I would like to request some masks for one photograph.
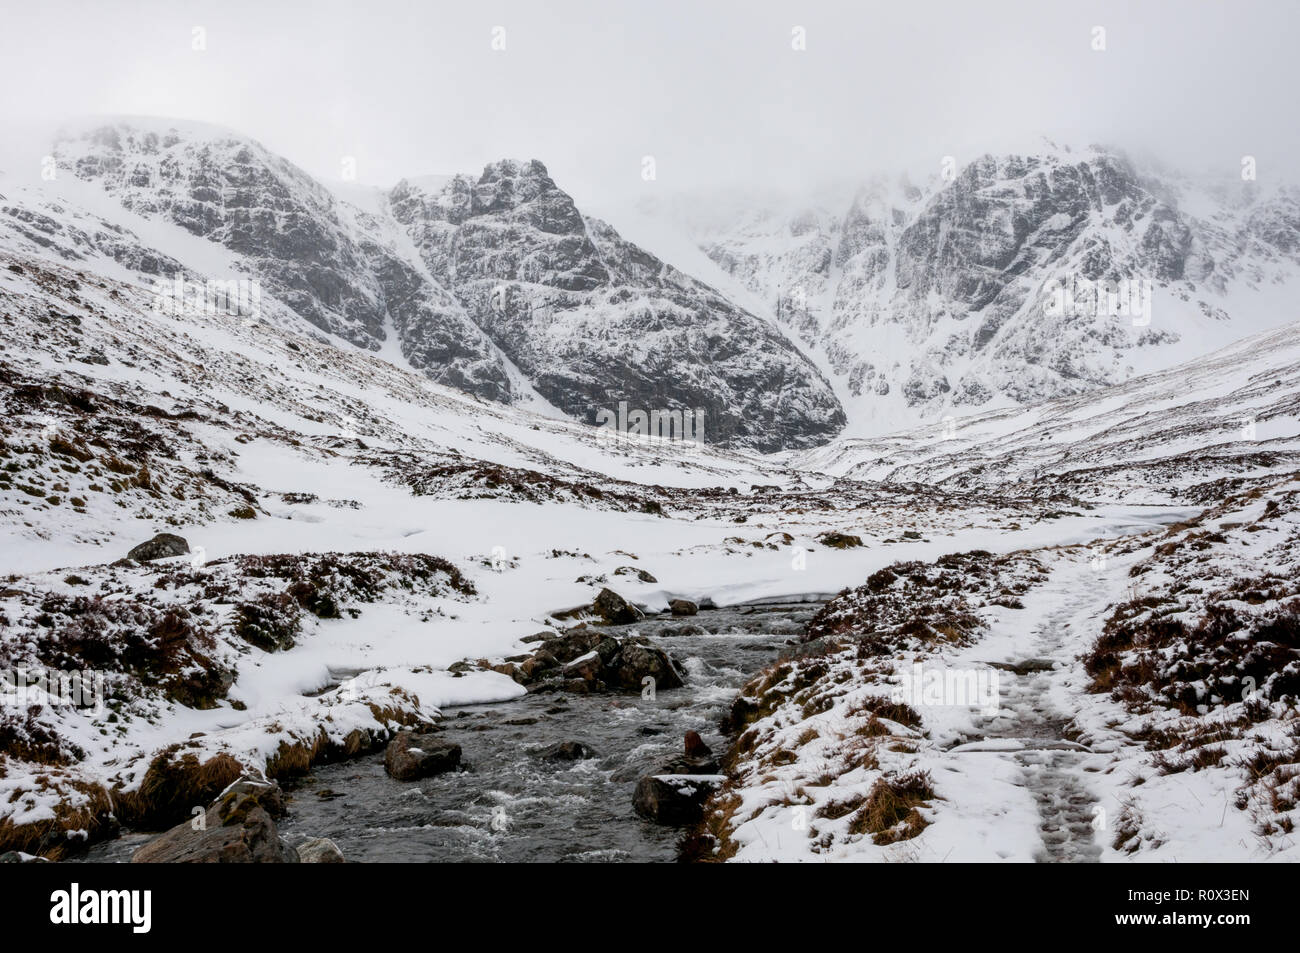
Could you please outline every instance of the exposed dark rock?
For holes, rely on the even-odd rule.
[[[681,599],[672,599],[669,604],[669,609],[674,616],[694,616],[699,610],[699,606],[695,603],[689,600]]]
[[[616,411],[623,402],[630,412],[661,414],[655,432],[681,433],[685,410],[704,411],[703,441],[766,450],[821,444],[844,425],[843,411],[821,374],[770,325],[619,236],[608,224],[581,214],[570,197],[556,185],[541,162],[505,160],[488,165],[479,176],[456,176],[435,194],[412,182],[401,181],[388,195],[394,216],[407,229],[432,277],[454,294],[469,316],[556,407],[594,424],[599,410]],[[601,332],[563,341],[551,332],[556,322],[579,319],[598,314]],[[654,353],[659,370],[648,376],[641,354],[629,343],[652,339],[683,343]],[[659,503],[647,501],[648,513]]]
[[[666,774],[646,776],[640,779],[634,792],[633,805],[637,813],[662,825],[681,826],[698,822],[703,816],[703,805],[724,779],[716,775],[680,775]]]
[[[491,667],[484,661],[479,666],[504,672],[533,691],[575,691],[583,693],[613,690],[641,691],[646,677],[653,678],[656,690],[678,688],[682,683],[680,667],[666,653],[637,636],[617,637],[599,628],[583,624],[543,642],[533,655],[518,663],[508,662]]]
[[[606,588],[600,591],[593,602],[592,606],[596,613],[608,624],[628,624],[637,622],[645,618],[644,613],[611,590]]]
[[[298,863],[298,853],[281,840],[274,820],[286,813],[282,794],[277,784],[242,779],[223,792],[202,816],[181,823],[138,848],[132,856],[131,863]]]
[[[688,757],[695,758],[706,758],[712,756],[712,751],[703,740],[697,731],[692,730],[686,732],[684,738],[685,753]]]
[[[411,781],[453,770],[460,764],[461,747],[438,737],[435,733],[400,732],[389,744],[385,752],[385,769],[390,776],[401,781]]]
[[[537,752],[537,757],[547,760],[556,761],[569,761],[587,759],[598,757],[597,752],[589,746],[581,742],[573,741],[567,741],[553,744]]]
[[[129,551],[127,558],[145,562],[170,557],[189,554],[190,549],[186,540],[178,535],[167,533],[161,533],[149,540],[136,546]]]
[[[839,549],[854,548],[862,546],[862,541],[859,536],[833,531],[821,535],[816,540],[827,547]]]
[[[650,774],[639,779],[633,798],[634,809],[641,815],[666,825],[685,825],[701,820],[703,805],[725,778],[719,774],[720,765],[697,732],[688,730],[684,739],[684,754],[672,758],[660,765]]]
[[[655,584],[659,581],[648,571],[631,566],[622,566],[613,571],[613,575],[633,576],[644,583],[651,584]]]

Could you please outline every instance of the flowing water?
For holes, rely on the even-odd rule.
[[[290,843],[303,836],[329,836],[352,861],[672,861],[681,831],[652,823],[633,813],[632,796],[636,781],[668,757],[682,753],[684,732],[695,729],[718,754],[725,745],[717,726],[742,684],[757,670],[774,659],[803,628],[816,604],[709,609],[692,618],[655,617],[632,626],[610,627],[613,633],[637,630],[686,666],[685,687],[659,693],[652,701],[633,694],[532,694],[511,702],[443,709],[443,737],[462,746],[462,760],[470,769],[413,782],[396,782],[384,772],[382,753],[349,762],[321,766],[289,785],[290,815],[279,827]],[[548,761],[537,756],[539,749],[566,740],[582,742],[595,750],[596,757],[575,761]]]
[[[637,780],[668,758],[682,753],[684,732],[695,729],[719,755],[725,749],[718,723],[749,676],[788,650],[820,604],[800,603],[703,610],[695,617],[654,616],[632,626],[610,626],[614,635],[636,631],[666,651],[687,669],[683,688],[658,692],[653,701],[634,694],[539,693],[496,704],[443,708],[442,737],[461,745],[464,770],[412,782],[397,782],[385,773],[382,751],[351,761],[319,765],[303,777],[283,782],[289,797],[289,816],[278,823],[281,834],[292,844],[308,837],[330,837],[351,862],[563,861],[570,862],[674,861],[681,831],[645,820],[633,812],[632,797]],[[78,861],[124,861],[153,834],[132,833],[94,846]],[[580,741],[595,750],[596,757],[577,761],[548,761],[537,756],[539,749],[565,741]]]

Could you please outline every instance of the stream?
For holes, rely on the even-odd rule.
[[[806,603],[703,610],[695,617],[655,616],[634,625],[609,627],[617,635],[633,630],[648,637],[686,667],[685,686],[647,699],[635,694],[536,693],[503,703],[443,708],[443,737],[460,745],[466,770],[405,783],[392,780],[384,770],[382,752],[347,762],[319,766],[287,784],[290,814],[279,827],[291,844],[307,836],[331,838],[350,861],[419,862],[623,862],[674,861],[681,830],[646,821],[632,811],[635,782],[666,758],[682,753],[684,732],[695,729],[719,755],[725,746],[717,727],[740,687],[753,673],[776,658],[819,606]],[[573,761],[548,761],[535,753],[551,744],[578,741],[595,749],[596,757]]]
[[[668,758],[682,753],[684,732],[695,729],[719,756],[726,747],[718,726],[743,683],[790,647],[821,603],[753,605],[703,610],[693,617],[653,616],[633,625],[608,627],[611,633],[645,635],[685,667],[684,686],[647,699],[637,694],[536,693],[505,702],[442,708],[442,737],[461,745],[463,770],[403,783],[386,775],[383,750],[356,759],[318,765],[301,777],[282,781],[290,814],[277,824],[281,834],[291,845],[311,837],[329,837],[352,862],[672,862],[682,830],[658,825],[635,814],[631,802],[637,780]],[[86,862],[128,862],[133,851],[156,835],[130,831],[113,840],[96,844],[75,860]],[[595,750],[596,757],[574,761],[548,761],[536,752],[557,742],[578,741]]]

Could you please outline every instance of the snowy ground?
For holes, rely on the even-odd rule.
[[[1231,750],[1192,769],[1167,770],[1202,727],[1164,722],[1234,720],[1242,703],[1206,697],[1206,711],[1173,713],[1167,699],[1100,692],[1081,660],[1118,606],[1134,600],[1132,568],[1194,615],[1206,579],[1225,586],[1245,553],[1254,574],[1290,571],[1291,504],[1265,519],[1263,498],[1292,466],[1294,342],[1272,341],[1256,446],[1230,446],[1211,460],[1193,454],[1213,415],[1165,379],[1135,383],[1124,398],[1081,399],[970,424],[967,444],[924,433],[776,458],[648,445],[607,447],[582,425],[468,399],[381,358],[282,326],[211,315],[182,320],[152,311],[143,288],[25,258],[0,271],[5,343],[0,364],[7,399],[0,464],[0,668],[49,663],[43,631],[83,631],[52,608],[84,596],[147,613],[201,605],[189,664],[232,673],[202,708],[184,704],[150,674],[113,671],[122,703],[107,713],[44,704],[4,710],[9,750],[0,769],[0,833],[56,820],[76,837],[102,835],[91,821],[146,786],[155,757],[233,758],[243,770],[267,771],[298,755],[353,752],[407,723],[437,719],[439,706],[514,698],[524,689],[497,671],[448,672],[460,660],[499,661],[524,650],[521,641],[607,586],[651,612],[680,597],[724,606],[753,600],[834,595],[903,560],[929,566],[949,553],[988,551],[976,561],[1012,567],[1015,599],[964,587],[979,622],[944,644],[910,643],[864,658],[852,644],[794,664],[776,709],[758,713],[709,824],[721,855],[741,860],[1085,860],[1294,859],[1294,694],[1220,743]],[[447,561],[473,588],[406,586],[401,580],[325,619],[305,612],[291,647],[250,644],[233,625],[242,601],[279,590],[236,570],[247,556],[320,553],[430,555]],[[882,704],[915,662],[938,669],[999,675],[997,708],[917,702],[914,719]],[[1245,515],[1219,516],[1207,551],[1226,554],[1216,566],[1177,563],[1165,527],[1184,520],[1199,534],[1198,513],[1235,493]],[[1151,411],[1156,390],[1167,443],[1158,482],[1128,483],[1133,443],[1112,438]],[[1230,383],[1243,367],[1240,347],[1192,377],[1235,418],[1250,395]],[[158,531],[183,535],[194,554],[143,567],[112,564]],[[1031,437],[1070,429],[1069,451],[1040,452]],[[828,531],[859,536],[863,545],[837,549],[820,541]],[[879,782],[901,782],[891,805],[870,799]],[[221,580],[235,588],[227,602],[201,593]],[[1171,737],[1165,749],[1151,748],[1152,723]],[[1258,604],[1279,606],[1293,594],[1278,589]]]
[[[1300,728],[1293,694],[1239,677],[1263,646],[1280,649],[1260,670],[1291,685],[1300,672],[1293,631],[1276,623],[1294,611],[1295,482],[1286,479],[1260,499],[1243,496],[1210,519],[1088,548],[1056,547],[1026,553],[1047,571],[1006,605],[987,602],[959,645],[928,636],[924,648],[901,638],[882,656],[865,656],[851,644],[754,679],[747,692],[761,708],[738,743],[742,756],[708,823],[721,856],[736,860],[1103,861],[1128,860],[1153,862],[1295,860]],[[1256,641],[1205,661],[1204,636],[1188,635],[1183,645],[1164,645],[1145,635],[1125,656],[1144,679],[1126,692],[1100,693],[1081,657],[1125,606],[1153,607],[1163,621],[1214,619],[1215,586],[1249,578],[1252,571],[1275,577],[1286,590],[1266,599],[1229,591],[1241,612],[1253,614]],[[1152,687],[1167,677],[1190,702],[1172,711]],[[1166,565],[1188,548],[1198,554],[1195,574]],[[1172,591],[1169,612],[1158,601]]]

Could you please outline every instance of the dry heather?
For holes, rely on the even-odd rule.
[[[1136,735],[1153,753],[1153,765],[1163,774],[1227,767],[1242,777],[1236,806],[1254,811],[1262,838],[1290,834],[1300,820],[1300,625],[1300,480],[1287,478],[1233,497],[1189,522],[1172,526],[1150,555],[1133,565],[1130,598],[1113,608],[1101,634],[1083,658],[1094,691],[1107,692],[1143,720]]]

